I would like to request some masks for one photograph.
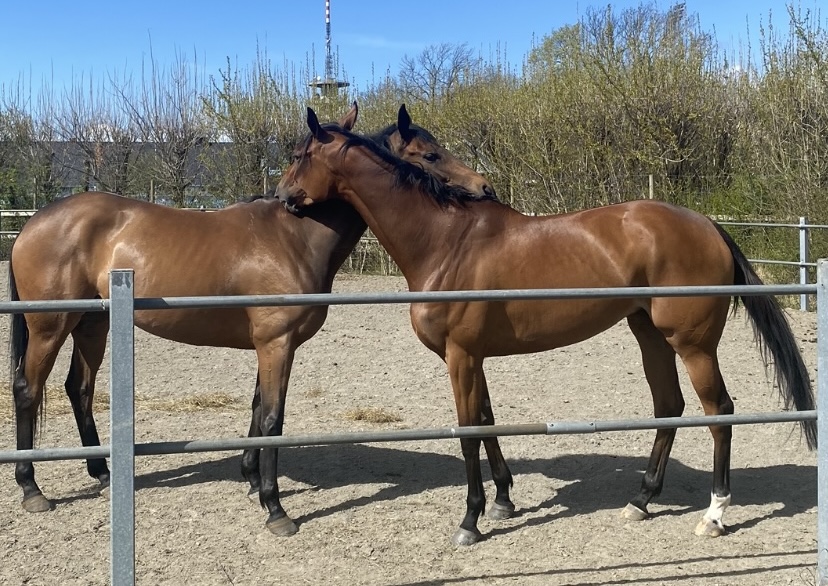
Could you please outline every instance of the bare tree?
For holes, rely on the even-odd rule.
[[[253,67],[242,70],[234,69],[228,60],[227,71],[220,71],[220,79],[213,78],[211,92],[204,99],[204,113],[210,123],[212,147],[201,152],[200,160],[207,170],[207,180],[212,194],[232,202],[240,197],[263,192],[273,185],[269,175],[287,162],[287,155],[304,131],[304,112],[295,94],[296,89],[286,72],[272,72],[266,56],[259,54]]]
[[[0,91],[0,111],[2,115],[2,140],[7,143],[4,149],[7,169],[4,173],[8,189],[8,203],[14,207],[38,207],[54,198],[61,188],[54,161],[53,143],[55,139],[53,122],[54,104],[51,88],[45,84],[36,95],[21,81],[14,87]]]
[[[139,132],[119,97],[129,95],[129,83],[120,83],[115,77],[109,77],[109,88],[99,85],[96,89],[90,76],[87,84],[82,76],[77,83],[64,92],[61,110],[56,114],[55,121],[59,137],[77,148],[82,156],[78,157],[76,152],[66,149],[63,165],[84,177],[83,189],[95,188],[120,194],[126,193],[129,187],[132,166],[138,151]]]
[[[184,207],[186,203],[186,191],[195,181],[198,171],[195,164],[199,147],[206,142],[207,128],[202,110],[203,88],[201,84],[196,59],[191,63],[178,52],[170,69],[166,70],[159,65],[150,52],[149,71],[143,70],[140,88],[136,96],[132,96],[122,87],[118,88],[118,92],[136,127],[144,149],[142,165],[147,177],[168,194],[172,204],[178,207]]]
[[[407,101],[412,102],[421,100],[433,105],[442,97],[448,96],[460,86],[475,63],[472,52],[465,43],[461,45],[446,43],[430,45],[414,58],[406,56],[402,59],[399,75],[400,83]]]
[[[14,112],[10,111],[6,105],[0,103],[0,204],[4,207],[14,207],[16,197],[20,190],[17,165],[17,157],[15,140],[17,136],[16,127],[16,118]]]

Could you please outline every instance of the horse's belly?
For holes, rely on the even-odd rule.
[[[500,327],[496,328],[496,335],[487,335],[487,355],[491,356],[538,352],[575,344],[590,338],[608,329],[638,309],[635,300],[615,299],[617,300],[580,300],[570,301],[524,302],[509,304]]]
[[[249,349],[253,348],[250,332],[250,325],[246,313],[243,309],[230,308],[226,309],[214,309],[135,311],[135,325],[153,335],[178,342],[193,345]]]

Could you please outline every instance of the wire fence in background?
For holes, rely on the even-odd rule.
[[[815,230],[823,231],[828,229],[827,224],[809,224],[805,216],[799,218],[797,223],[736,221],[721,217],[715,218],[720,225],[742,228],[797,230],[798,234],[798,249],[786,250],[784,254],[788,259],[753,257],[748,260],[754,264],[798,268],[798,283],[803,286],[816,281],[811,276],[815,271],[816,263],[811,261],[812,235]],[[358,243],[356,248],[347,259],[343,268],[347,272],[362,274],[367,273],[385,275],[400,275],[401,273],[393,260],[383,248],[375,237],[368,232]],[[36,210],[0,210],[0,260],[8,260],[11,243],[27,220],[34,214]],[[809,310],[808,295],[802,293],[799,297],[799,310],[804,311]],[[199,207],[194,209],[201,211],[212,211],[216,208]],[[816,256],[828,255],[828,250],[818,251]],[[787,260],[793,257],[797,260]]]

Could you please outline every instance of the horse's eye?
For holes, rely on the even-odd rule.
[[[433,152],[429,152],[422,156],[426,161],[432,163],[436,162],[440,158],[438,154]]]

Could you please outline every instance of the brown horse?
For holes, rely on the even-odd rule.
[[[13,300],[108,298],[108,272],[115,268],[134,268],[136,297],[274,294],[330,292],[335,273],[353,249],[367,226],[348,205],[337,201],[297,218],[273,197],[258,198],[211,213],[174,209],[104,193],[81,193],[44,206],[24,227],[13,246],[9,270]],[[319,330],[327,316],[327,307],[294,307],[218,308],[135,312],[135,325],[155,335],[179,342],[197,345],[255,349],[258,360],[258,377],[249,436],[282,434],[284,403],[295,350]],[[101,313],[32,313],[13,316],[11,364],[17,426],[17,449],[31,449],[46,380],[63,343],[71,333],[75,345],[65,386],[74,412],[83,445],[100,445],[92,410],[95,379],[103,357],[108,329],[108,315]],[[440,174],[447,182],[464,186],[485,198],[494,193],[487,181],[443,149],[428,132],[412,124],[404,105],[399,111],[397,123],[378,133],[377,139],[416,164]],[[244,451],[241,470],[269,514],[267,525],[275,534],[291,534],[297,529],[280,504],[277,477],[277,449]],[[23,508],[33,513],[48,510],[51,505],[35,482],[33,463],[18,463],[14,474],[23,491]],[[88,473],[106,487],[110,477],[105,459],[87,460]],[[356,103],[339,123],[350,130],[357,118]]]
[[[468,193],[437,182],[417,168],[336,125],[321,126],[312,110],[307,110],[311,135],[298,146],[276,192],[291,209],[312,210],[312,204],[338,198],[356,209],[402,270],[412,291],[652,286],[762,284],[733,240],[714,221],[687,209],[650,200],[632,202],[556,216],[528,217],[496,201],[471,201]],[[586,340],[625,318],[639,343],[656,417],[680,416],[684,406],[674,357],[680,356],[706,414],[730,414],[734,410],[719,368],[717,349],[731,303],[727,297],[616,299],[420,303],[411,306],[411,321],[420,340],[447,363],[460,426],[494,424],[483,364],[485,357],[542,351]],[[808,374],[783,311],[772,296],[742,296],[760,345],[775,364],[780,393],[786,404],[801,410],[813,409],[814,401]],[[731,497],[729,485],[731,426],[710,426],[714,442],[714,474],[711,504],[695,532],[716,537],[724,532],[722,517]],[[467,511],[452,541],[460,546],[480,540],[477,522],[486,505],[479,460],[480,439],[460,439],[468,478]],[[646,518],[648,502],[661,491],[665,469],[676,429],[658,430],[641,489],[624,510],[628,519]],[[497,491],[494,508],[495,517],[505,517],[515,509],[508,495],[512,477],[493,438],[484,439]],[[809,447],[815,445],[815,424],[803,423]]]

